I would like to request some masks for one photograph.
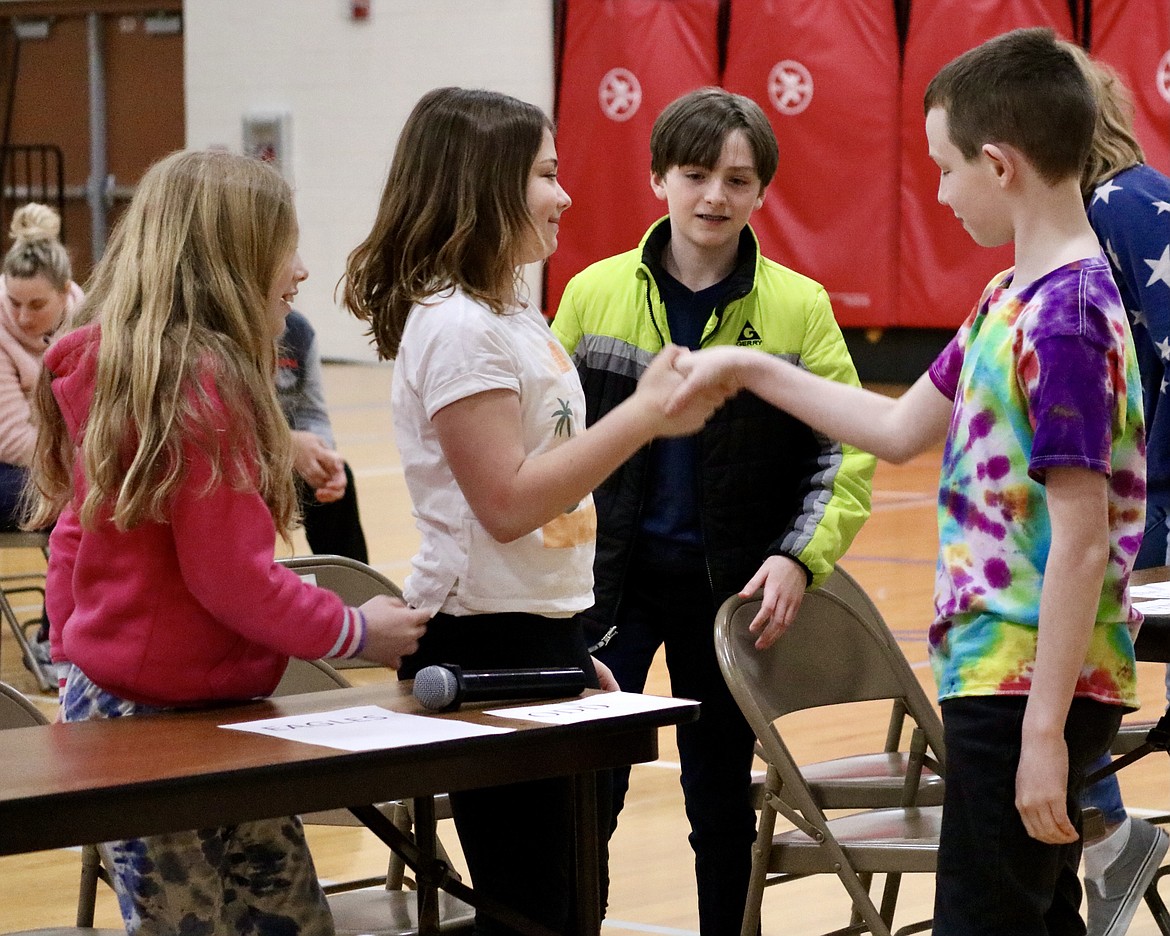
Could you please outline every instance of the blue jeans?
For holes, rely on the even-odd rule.
[[[1082,936],[1087,931],[1079,913],[1082,892],[1077,872],[1081,854],[1081,838],[1068,845],[1048,845],[1029,837],[1014,803],[1026,696],[990,696],[949,699],[941,703],[946,745],[946,781],[937,874],[933,933],[937,936]],[[1065,808],[1079,833],[1081,825],[1080,796],[1086,765],[1108,749],[1120,723],[1123,708],[1078,698],[1072,702],[1063,733],[1068,747],[1068,789]]]
[[[1156,501],[1152,499],[1147,506],[1149,512],[1141,548],[1135,562],[1135,569],[1140,569],[1170,564],[1168,557],[1166,504],[1160,502],[1164,499],[1160,495]],[[1101,812],[1107,827],[1112,828],[1124,822],[1127,816],[1116,774],[1111,774],[1085,789],[1082,796],[1082,808],[1095,807]],[[1110,754],[1106,752],[1086,768],[1086,774],[1090,774],[1108,765],[1112,759]],[[1170,702],[1170,665],[1166,670],[1166,698]]]
[[[664,645],[673,696],[696,699],[701,703],[699,720],[677,728],[682,788],[691,831],[689,840],[694,852],[701,936],[738,936],[745,907],[756,821],[750,790],[754,735],[726,686],[715,657],[713,635],[715,604],[705,566],[699,556],[697,566],[680,567],[674,562],[663,568],[652,549],[638,550],[628,572],[613,639],[594,654],[611,668],[623,691],[642,692],[657,649]],[[614,771],[614,827],[629,785],[629,768]]]

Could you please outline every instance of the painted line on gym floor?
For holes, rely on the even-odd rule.
[[[624,930],[633,932],[663,934],[663,936],[699,936],[698,930],[683,929],[647,924],[643,924],[626,921],[605,919],[602,925],[604,929],[611,929]]]

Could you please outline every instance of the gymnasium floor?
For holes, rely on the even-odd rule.
[[[611,901],[604,932],[610,936],[654,935],[695,936],[697,929],[692,865],[681,798],[673,733],[663,731],[659,761],[635,767],[629,799],[611,849]],[[937,451],[900,467],[878,465],[873,514],[843,562],[869,592],[891,626],[932,698],[935,690],[926,664],[925,631],[929,618],[935,542],[934,495],[939,459]],[[397,582],[405,576],[417,539],[390,427],[390,366],[328,365],[324,373],[339,447],[355,471],[372,564]],[[73,923],[79,855],[66,850],[0,858],[0,932]],[[835,877],[822,876],[768,890],[764,899],[764,933],[798,936],[826,931],[846,924],[849,904]],[[886,711],[871,710],[828,719],[806,717],[786,736],[801,759],[821,759],[882,743]],[[362,830],[314,828],[310,834],[319,872],[327,879],[361,878],[384,869],[386,850]],[[1127,804],[1141,815],[1170,806],[1170,766],[1163,755],[1151,755],[1120,774]],[[929,917],[933,882],[929,876],[911,876],[905,880],[896,925]],[[15,642],[5,628],[0,637],[0,678],[36,697],[36,686],[20,661]],[[1139,717],[1154,718],[1163,710],[1162,666],[1142,663],[1140,677],[1144,707]],[[100,894],[97,925],[120,925],[112,895]],[[33,553],[0,553],[0,574],[28,567]],[[1153,936],[1158,932],[1147,910],[1141,908],[1130,931],[1135,936]],[[661,694],[670,692],[662,661],[657,662],[648,691]],[[346,670],[354,682],[391,678],[383,669]],[[451,848],[454,832],[445,822],[439,834]],[[53,713],[53,699],[39,695],[46,713]],[[296,551],[306,550],[298,535]]]

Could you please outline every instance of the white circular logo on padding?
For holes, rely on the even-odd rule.
[[[638,79],[631,71],[620,67],[609,70],[603,77],[599,87],[599,101],[603,114],[615,122],[623,122],[631,118],[639,109],[642,99],[642,91]]]
[[[802,64],[794,60],[782,60],[773,67],[768,78],[768,95],[776,109],[781,113],[790,116],[800,114],[810,105],[813,95],[813,81],[810,71]]]
[[[1170,103],[1170,49],[1162,57],[1158,64],[1155,81],[1157,89],[1162,98]]]

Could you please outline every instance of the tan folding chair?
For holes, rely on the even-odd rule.
[[[853,911],[851,926],[835,932],[890,936],[901,874],[935,871],[941,807],[918,805],[919,764],[928,764],[941,778],[943,754],[942,724],[887,627],[826,588],[807,594],[795,622],[768,651],[756,651],[748,625],[760,608],[760,598],[731,598],[719,609],[714,630],[718,661],[727,684],[753,730],[768,768],[742,934],[752,936],[758,928],[764,887],[814,874],[836,874],[851,899]],[[782,737],[778,720],[802,710],[880,700],[898,703],[914,726],[898,807],[866,808],[845,817],[829,819],[816,791]],[[886,875],[880,911],[868,892],[873,874]],[[902,927],[898,934],[919,932],[929,928],[929,921]],[[778,814],[796,827],[789,831],[775,831]]]
[[[921,769],[916,804],[922,806],[942,806],[944,790],[943,779],[931,764],[922,765],[914,759],[905,743],[906,708],[900,698],[893,701],[884,744],[880,752],[860,754],[802,766],[802,772],[822,809],[842,809],[896,807],[901,805],[908,769]],[[838,564],[819,590],[832,595],[867,622],[876,633],[889,634],[889,628],[873,601],[856,580]]]
[[[98,929],[93,928],[98,881],[104,880],[109,884],[109,879],[102,867],[96,846],[90,845],[82,848],[82,866],[76,922],[76,926],[41,928],[6,934],[6,936],[99,936],[124,936],[124,930]],[[0,730],[46,725],[48,721],[41,711],[18,691],[5,683],[0,682]]]
[[[318,555],[298,556],[282,559],[281,563],[293,569],[308,580],[341,596],[346,603],[356,607],[377,595],[385,594],[400,598],[402,594],[398,586],[391,580],[366,564],[346,557],[322,554]],[[332,661],[335,669],[372,667],[377,665],[359,658]]]
[[[905,743],[906,710],[899,700],[894,700],[884,743],[879,752],[853,755],[801,766],[802,771],[822,809],[843,809],[893,807],[901,805],[906,775],[911,765],[911,754]],[[842,566],[837,565],[821,587],[821,591],[835,595],[880,630],[888,630],[880,611],[858,582]],[[918,805],[942,805],[944,791],[943,779],[927,764],[919,777]],[[753,770],[752,797],[757,810],[761,807],[765,790],[767,770]],[[756,750],[760,760],[765,759],[757,742]]]
[[[0,612],[14,634],[26,666],[32,673],[40,689],[45,692],[55,692],[57,688],[56,676],[51,665],[43,665],[37,658],[34,651],[35,632],[41,625],[45,588],[44,562],[48,556],[48,533],[40,531],[28,532],[0,532],[0,550],[37,549],[41,555],[37,557],[38,568],[0,575]],[[35,613],[22,619],[18,612],[20,605],[13,602],[17,595],[28,596],[34,603]]]
[[[417,894],[409,890],[403,859],[391,850],[386,876],[334,883],[325,886],[338,936],[412,936],[420,931]],[[400,589],[390,580],[365,564],[345,557],[322,555],[285,558],[281,562],[318,586],[332,590],[350,606],[359,605],[380,594],[402,597]],[[377,805],[403,835],[413,834],[425,855],[433,855],[450,868],[450,859],[434,831],[437,820],[451,818],[449,799],[441,794],[422,806],[426,815],[415,815],[415,803],[393,802]],[[349,682],[333,666],[325,662],[292,659],[273,695],[287,695],[349,687]],[[441,889],[437,896],[438,930],[442,933],[470,933],[474,923],[474,908]],[[305,824],[357,826],[361,824],[346,809],[303,815]]]

